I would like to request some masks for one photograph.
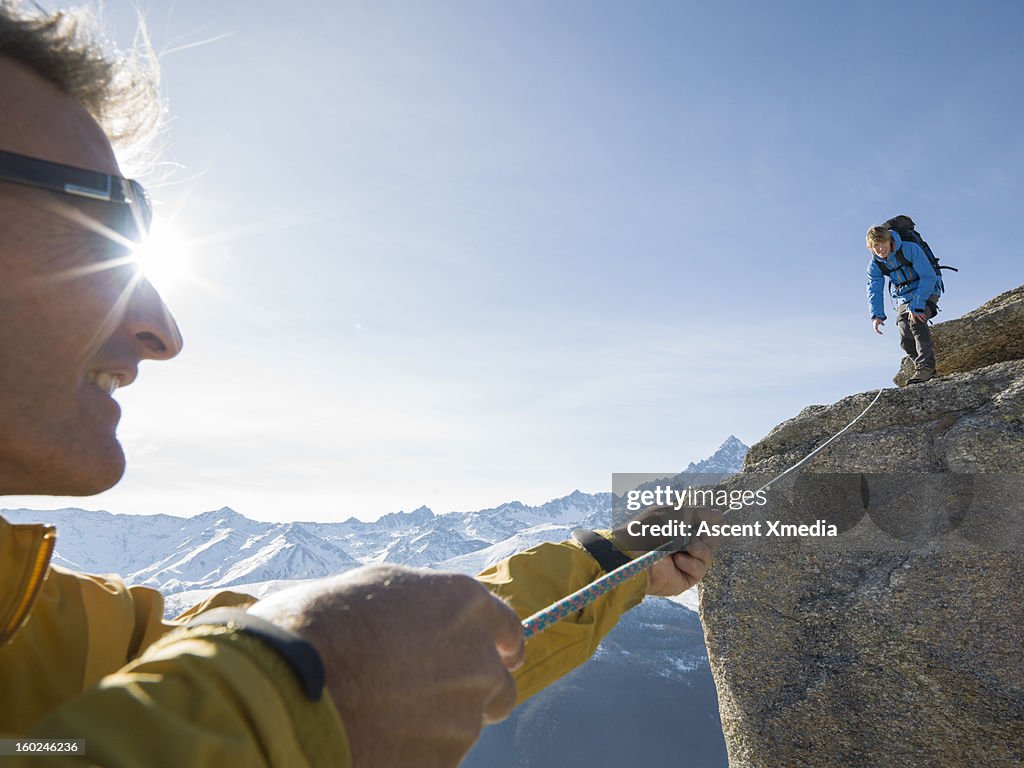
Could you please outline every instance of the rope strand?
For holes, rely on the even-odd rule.
[[[522,621],[524,638],[528,639],[564,618],[578,612],[612,589],[642,572],[665,557],[683,548],[691,537],[674,540],[623,565],[600,577],[586,586],[542,609]],[[881,388],[866,408],[847,425],[796,463],[758,489],[758,493],[765,490],[780,479],[798,468],[857,423],[878,401],[885,388]]]

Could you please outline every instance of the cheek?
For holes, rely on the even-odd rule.
[[[51,427],[44,427],[72,419],[77,410],[84,366],[78,356],[65,349],[63,336],[58,328],[43,322],[38,323],[6,325],[0,331],[0,382],[0,421],[6,434],[13,430],[20,433],[35,429],[50,431]]]
[[[44,390],[58,385],[66,388],[75,384],[84,371],[92,329],[99,326],[95,311],[89,311],[81,299],[74,301],[64,291],[38,290],[9,305],[8,320],[0,334],[4,341],[3,374],[8,383],[16,384],[20,379],[28,379],[33,387]]]
[[[84,373],[84,368],[123,321],[126,303],[134,286],[135,265],[125,265],[103,268],[101,264],[33,280],[32,291],[22,300],[17,323],[23,327],[29,325],[28,333],[37,351],[45,355],[55,353],[71,369]]]
[[[90,386],[85,379],[91,362],[119,320],[116,309],[117,297],[124,288],[123,275],[117,275],[99,274],[73,279],[50,278],[25,282],[17,293],[0,291],[0,426],[8,439],[13,431],[24,438],[26,431],[43,431],[51,434],[75,429],[74,425],[87,417],[92,403]],[[105,423],[110,421],[109,414],[101,414]]]
[[[116,483],[124,469],[124,458],[115,436],[120,411],[116,403],[84,379],[92,360],[121,322],[124,310],[118,299],[133,287],[134,265],[110,265],[117,255],[102,238],[92,238],[79,230],[51,228],[46,237],[39,237],[42,226],[29,226],[31,217],[40,215],[37,209],[23,210],[16,216],[0,202],[0,226],[0,243],[0,469],[12,469],[26,493],[96,493]]]
[[[28,370],[0,362],[0,372],[4,395],[0,399],[0,462],[13,471],[18,484],[18,493],[70,495],[86,495],[100,492],[113,486],[124,472],[124,456],[115,435],[121,412],[117,403],[80,377],[75,377],[59,357],[37,356],[28,362]],[[0,491],[4,483],[4,472],[0,471]]]

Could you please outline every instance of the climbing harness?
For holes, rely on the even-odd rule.
[[[540,610],[522,621],[524,638],[528,639],[564,618],[578,612],[601,596],[622,583],[641,573],[668,555],[679,551],[687,544],[691,537],[676,539],[613,570],[573,593]],[[857,423],[878,401],[885,388],[881,388],[866,408],[842,429],[796,463],[762,486],[755,494],[765,491],[773,484],[801,466]]]

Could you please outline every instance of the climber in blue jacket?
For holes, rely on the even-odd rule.
[[[885,277],[889,277],[889,290],[897,309],[897,326],[899,330],[901,347],[914,362],[915,372],[908,384],[922,383],[934,377],[936,367],[933,340],[927,321],[938,313],[937,301],[943,290],[941,279],[922,248],[916,243],[901,238],[897,231],[874,225],[866,235],[867,246],[873,255],[867,270],[867,292],[873,328],[879,335],[886,319],[883,292]]]

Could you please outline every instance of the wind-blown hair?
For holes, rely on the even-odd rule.
[[[159,72],[157,61],[141,20],[133,47],[124,53],[112,45],[103,33],[96,14],[87,8],[75,8],[50,14],[35,5],[28,7],[18,0],[0,0],[0,55],[18,63],[50,82],[84,107],[104,130],[124,168],[135,173],[142,171],[153,159],[153,140],[161,127],[164,110],[158,94]]]
[[[883,245],[892,241],[892,237],[888,229],[883,226],[873,226],[868,231],[866,237],[866,242],[868,249],[872,249],[876,245]]]

